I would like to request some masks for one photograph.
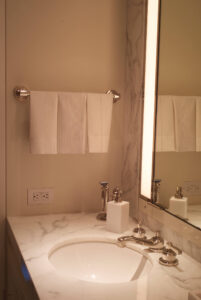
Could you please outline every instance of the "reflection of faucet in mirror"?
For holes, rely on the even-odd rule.
[[[152,189],[152,196],[151,198],[153,203],[159,203],[159,201],[160,187],[161,179],[155,179],[153,180]]]

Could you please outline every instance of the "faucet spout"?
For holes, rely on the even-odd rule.
[[[158,249],[163,247],[164,245],[164,241],[162,237],[160,236],[158,232],[156,232],[156,234],[152,237],[148,239],[147,238],[146,236],[142,237],[143,238],[136,237],[132,235],[128,236],[123,236],[118,238],[118,242],[122,242],[121,243],[128,241],[133,241],[139,244],[148,246],[153,249],[156,248]]]
[[[160,236],[159,232],[155,232],[157,233],[152,237],[151,238],[146,240],[146,245],[151,246],[152,248],[156,247],[157,248],[163,247],[164,245],[164,241],[162,237]]]
[[[133,235],[129,235],[131,236],[123,236],[118,238],[118,242],[134,241],[133,240],[135,239]]]

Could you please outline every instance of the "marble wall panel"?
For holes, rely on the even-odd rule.
[[[137,217],[138,207],[139,184],[140,174],[140,160],[142,116],[143,101],[144,73],[144,55],[146,31],[146,0],[127,0],[127,42],[126,65],[126,72],[125,93],[124,100],[125,98],[124,109],[124,150],[123,157],[122,180],[123,195],[125,200],[130,202],[130,212],[131,216]]]

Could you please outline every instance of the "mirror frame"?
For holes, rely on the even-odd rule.
[[[144,80],[144,101],[143,118],[142,133],[141,156],[141,163],[140,186],[140,193],[139,198],[143,199],[147,201],[157,208],[159,208],[167,213],[193,227],[201,231],[201,228],[196,226],[184,219],[172,213],[166,209],[162,205],[152,202],[152,184],[154,177],[155,165],[154,167],[155,157],[155,144],[156,140],[155,136],[156,128],[157,101],[158,95],[158,80],[159,58],[160,30],[161,2],[161,0],[147,0],[147,15],[146,32],[145,57]],[[150,27],[150,23],[151,25],[151,30]]]

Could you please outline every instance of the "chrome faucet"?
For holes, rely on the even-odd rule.
[[[102,181],[104,182],[100,182],[101,188],[101,193],[102,207],[102,211],[97,215],[97,219],[102,220],[106,220],[107,213],[106,212],[106,207],[107,203],[109,200],[109,186],[108,182]]]
[[[159,250],[163,251],[162,250],[164,247],[164,241],[159,232],[156,232],[154,236],[148,239],[145,234],[146,232],[144,228],[143,228],[138,224],[137,228],[134,228],[133,233],[133,235],[127,236],[123,236],[118,238],[118,242],[120,242],[121,246],[124,246],[124,243],[127,241],[133,241],[139,244],[149,246],[150,250],[154,252],[154,250],[158,251]]]
[[[162,255],[159,259],[159,263],[166,266],[177,266],[179,262],[178,263],[177,255],[178,255],[182,254],[182,250],[181,250],[175,246],[170,242],[166,242],[166,245],[164,245],[164,241],[159,232],[156,232],[154,236],[148,239],[145,234],[147,232],[141,227],[139,223],[136,229],[135,227],[133,231],[134,234],[129,236],[123,236],[118,238],[118,245],[122,247],[127,246],[124,244],[128,241],[133,241],[139,244],[149,246],[145,251],[161,253]]]

